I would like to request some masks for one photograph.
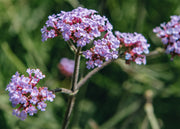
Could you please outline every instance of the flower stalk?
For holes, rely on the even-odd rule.
[[[81,57],[79,53],[80,53],[81,49],[81,47],[79,47],[78,46],[77,51],[75,55],[75,63],[74,72],[72,77],[72,81],[71,90],[73,94],[76,90],[79,72],[80,57]],[[70,118],[71,115],[74,107],[75,99],[76,98],[75,95],[71,95],[73,96],[69,96],[68,105],[65,115],[63,125],[62,124],[62,129],[67,129],[69,124]]]

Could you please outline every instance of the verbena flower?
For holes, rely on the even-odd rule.
[[[102,32],[109,31],[113,30],[112,29],[112,25],[109,22],[107,18],[104,15],[103,17],[97,14],[97,11],[80,7],[78,7],[78,8],[68,12],[62,11],[58,14],[57,15],[53,14],[52,16],[49,16],[45,26],[41,29],[42,35],[42,41],[44,41],[48,39],[49,38],[53,38],[58,36],[61,35],[65,41],[71,40],[79,46],[83,47],[84,46],[88,43],[95,38],[100,37]]]
[[[96,66],[98,67],[102,67],[101,66],[104,61],[107,61],[113,59],[117,59],[118,57],[118,49],[120,44],[120,40],[119,42],[116,37],[111,33],[113,32],[108,32],[104,37],[104,38],[96,40],[93,42],[94,46],[89,50],[84,51],[83,54],[88,61],[86,62],[87,66],[88,69],[93,68]]]
[[[45,77],[39,69],[27,69],[27,71],[26,71],[29,75],[29,77],[25,77],[24,75],[20,75],[17,71],[12,77],[11,81],[7,86],[6,90],[9,91],[9,96],[10,96],[9,100],[12,102],[12,106],[17,108],[13,110],[13,115],[15,115],[21,119],[21,120],[25,120],[28,114],[31,116],[37,113],[38,109],[44,112],[47,105],[44,102],[47,100],[52,102],[55,97],[55,93],[54,95],[51,90],[50,92],[47,87],[41,87],[37,88],[37,85],[39,81]]]
[[[136,33],[122,33],[118,31],[116,31],[115,34],[118,39],[121,43],[121,45],[120,46],[122,51],[124,50],[125,59],[127,64],[129,64],[131,60],[132,61],[137,63],[135,64],[146,64],[146,56],[143,54],[148,54],[149,52],[148,48],[150,47],[150,44],[148,44],[146,39],[145,38],[142,34],[139,34],[135,32]]]
[[[74,71],[74,64],[75,64],[74,60],[71,60],[67,58],[62,58],[59,63],[58,66],[59,69],[61,73],[67,77],[73,76],[72,75]]]
[[[168,23],[164,23],[160,24],[160,26],[153,29],[153,32],[156,33],[157,37],[161,38],[161,40],[165,47],[166,51],[166,53],[171,55],[172,56],[172,60],[175,55],[179,55],[180,57],[180,16],[172,16],[170,17],[171,19]]]
[[[57,36],[62,36],[65,41],[69,41],[70,40],[74,43],[76,43],[77,47],[83,47],[90,43],[91,41],[93,42],[93,46],[94,47],[89,50],[84,51],[83,53],[88,61],[86,62],[87,66],[88,69],[93,68],[96,66],[100,67],[103,62],[112,59],[116,59],[118,56],[118,51],[119,45],[120,43],[112,33],[112,26],[108,20],[105,16],[101,16],[97,14],[97,11],[80,7],[68,12],[62,11],[58,14],[57,15],[53,14],[52,16],[49,16],[45,26],[41,29],[42,35],[42,41],[44,41],[48,39],[49,38],[53,38]],[[59,67],[63,73],[67,75],[65,76],[69,76],[73,73],[68,71],[67,71],[65,67],[64,68],[63,67],[62,63]]]

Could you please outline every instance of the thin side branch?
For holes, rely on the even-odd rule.
[[[77,94],[78,92],[78,90],[77,90],[74,92],[71,91],[71,90],[64,88],[57,88],[53,90],[50,90],[54,93],[59,92],[70,95],[70,96],[73,95]]]
[[[75,53],[77,53],[77,50],[73,43],[71,41],[67,41],[68,44],[71,50]]]
[[[152,51],[148,54],[145,56],[152,56],[157,55],[161,53],[165,52],[163,48],[159,48],[155,49],[154,51]]]
[[[87,80],[100,70],[102,69],[113,61],[115,60],[110,60],[108,61],[103,63],[101,67],[98,67],[94,69],[90,72],[82,79],[80,80],[76,87],[77,87],[76,90],[78,90],[82,85],[86,83]]]

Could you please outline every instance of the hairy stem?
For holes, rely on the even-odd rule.
[[[72,93],[74,93],[76,89],[77,85],[78,78],[79,72],[80,56],[79,54],[81,50],[81,47],[78,47],[77,50],[75,57],[75,64],[74,71],[72,79],[72,84],[71,89]],[[62,127],[62,129],[67,129],[69,124],[70,118],[71,115],[74,107],[75,99],[76,98],[75,95],[71,95],[73,96],[69,96],[68,107],[65,114],[64,121]]]

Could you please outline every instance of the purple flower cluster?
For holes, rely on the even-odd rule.
[[[118,39],[111,33],[113,32],[109,32],[103,37],[105,38],[99,39],[94,41],[94,47],[89,50],[84,51],[83,54],[84,55],[86,59],[90,59],[86,62],[88,69],[93,68],[96,66],[98,67],[102,67],[101,66],[103,62],[103,61],[107,61],[113,59],[117,59],[118,57],[118,50],[120,43]]]
[[[135,64],[146,64],[146,56],[142,54],[148,54],[149,52],[148,48],[150,47],[150,44],[147,44],[147,40],[145,38],[142,34],[139,34],[135,32],[136,33],[122,33],[118,31],[115,32],[115,33],[118,39],[121,43],[120,48],[124,49],[124,52],[126,63],[129,64],[131,60],[132,61],[137,63]]]
[[[60,64],[59,62],[58,67],[61,73],[67,77],[73,76],[72,75],[74,71],[74,64],[75,64],[74,60],[71,60],[67,58],[63,58],[60,60]]]
[[[160,27],[157,27],[153,29],[153,32],[156,33],[157,37],[161,38],[161,40],[163,43],[165,47],[166,51],[167,54],[171,54],[172,58],[176,55],[179,55],[180,57],[180,16],[172,16],[170,17],[171,19],[167,24],[165,23],[160,24]]]
[[[102,32],[110,31],[112,30],[112,26],[108,20],[105,16],[101,17],[101,16],[97,14],[96,15],[97,11],[84,8],[80,7],[78,7],[78,8],[68,12],[62,11],[58,14],[57,15],[53,14],[52,16],[49,16],[45,26],[41,29],[42,35],[42,41],[44,41],[48,39],[49,38],[53,38],[57,36],[61,35],[65,41],[71,40],[79,46],[83,47],[84,46],[88,43],[95,38],[100,37]]]
[[[7,86],[6,90],[9,91],[9,96],[10,96],[9,100],[12,102],[12,106],[15,107],[17,107],[17,109],[13,110],[13,115],[15,115],[21,119],[21,120],[25,120],[28,114],[31,116],[36,113],[37,113],[38,109],[44,112],[47,105],[45,102],[46,100],[52,102],[55,97],[55,96],[50,90],[49,92],[47,87],[41,87],[37,88],[36,86],[40,80],[41,79],[45,78],[45,77],[39,69],[27,69],[27,71],[26,71],[29,75],[29,77],[25,77],[24,75],[20,75],[17,71],[12,77],[11,81]]]

